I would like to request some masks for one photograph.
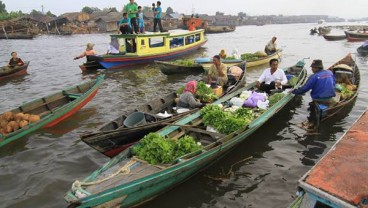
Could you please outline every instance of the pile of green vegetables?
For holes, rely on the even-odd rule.
[[[218,96],[214,93],[213,93],[212,89],[205,84],[205,82],[201,81],[200,80],[197,84],[196,93],[196,99],[197,97],[200,101],[208,103],[213,102],[213,101],[218,99]]]
[[[224,134],[228,134],[238,130],[245,127],[254,119],[254,115],[252,110],[248,108],[240,108],[233,112],[226,112],[221,109],[218,105],[208,105],[201,109],[201,113],[203,114],[203,121],[206,126],[210,125],[210,126],[214,127],[217,131]]]
[[[241,54],[241,59],[244,60],[249,61],[253,61],[258,59],[260,58],[256,55],[252,53],[243,53],[245,54]]]
[[[223,59],[225,60],[235,60],[237,59],[233,56],[227,56],[227,57]]]
[[[342,84],[341,87],[341,98],[344,99],[351,97],[354,93],[352,92],[354,91],[349,90],[346,85]]]
[[[177,65],[188,66],[192,66],[196,65],[194,61],[195,60],[189,59],[179,59],[172,62],[172,63]]]
[[[288,84],[293,87],[298,83],[298,77],[294,77],[296,76],[293,77],[288,80]]]
[[[146,161],[150,164],[156,165],[157,164],[169,164],[173,162],[177,158],[189,153],[202,149],[201,145],[197,144],[193,137],[185,135],[185,136],[181,138],[177,141],[170,139],[166,139],[157,133],[150,133],[143,138],[137,145],[132,148],[132,154],[137,156],[141,159]]]
[[[269,107],[271,107],[284,97],[286,95],[283,93],[276,93],[272,95],[268,98],[269,102]]]

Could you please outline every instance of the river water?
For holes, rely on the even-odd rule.
[[[307,106],[310,99],[309,95],[297,98],[245,141],[220,160],[179,186],[147,203],[143,207],[260,207],[285,207],[292,201],[296,191],[297,180],[316,163],[343,134],[366,108],[368,99],[366,79],[368,79],[368,58],[357,55],[356,60],[361,72],[362,82],[356,102],[341,115],[330,119],[320,129],[321,134],[312,136],[306,134],[296,125],[305,120],[307,113]],[[71,186],[74,180],[83,178],[109,160],[104,156],[80,141],[78,135],[86,131],[90,131],[118,116],[123,109],[133,107],[176,89],[187,81],[201,78],[197,76],[180,76],[168,77],[162,74],[158,68],[152,64],[117,70],[109,70],[100,72],[106,74],[106,79],[95,98],[69,119],[52,128],[39,130],[0,149],[0,207],[66,207],[67,203],[63,199],[65,193]],[[0,113],[12,109],[21,104],[93,78],[96,74],[82,74],[78,66],[83,60],[73,61],[73,57],[82,52],[89,41],[96,44],[95,49],[100,53],[105,53],[109,40],[108,34],[93,34],[91,35],[74,35],[69,37],[47,36],[39,36],[32,40],[0,40],[0,59],[3,66],[9,59],[11,51],[17,51],[21,59],[31,61],[27,75],[0,82]],[[322,37],[309,35],[309,30],[318,25],[314,24],[290,24],[282,25],[248,26],[238,27],[235,32],[224,34],[208,34],[208,43],[191,57],[198,57],[204,54],[212,56],[224,49],[230,54],[235,47],[241,53],[263,50],[265,44],[274,36],[278,36],[277,43],[284,51],[280,67],[292,65],[302,58],[310,58],[307,62],[308,67],[313,59],[322,59],[326,68],[349,53],[355,53],[357,47],[362,43],[351,43],[344,40],[329,42]],[[247,70],[247,81],[253,81],[262,73],[264,66]],[[339,29],[335,33],[343,33]]]

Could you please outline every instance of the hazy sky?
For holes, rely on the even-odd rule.
[[[206,13],[212,15],[217,11],[225,12],[225,14],[231,14],[235,15],[239,12],[244,12],[250,15],[276,15],[280,14],[287,15],[303,15],[307,14],[314,15],[325,15],[336,16],[344,18],[357,18],[368,17],[367,11],[368,7],[368,0],[166,0],[161,0],[164,12],[168,6],[172,7],[176,12],[191,14],[194,7],[195,13]],[[115,7],[120,11],[124,4],[128,3],[128,0],[124,1],[118,0],[64,0],[60,1],[56,0],[1,0],[5,3],[7,11],[14,11],[21,10],[28,13],[34,9],[41,11],[41,5],[44,5],[44,11],[50,11],[55,14],[59,15],[66,12],[73,12],[80,11],[84,6],[97,7],[101,9],[108,7]],[[135,0],[140,5],[145,6],[149,6],[157,0]]]

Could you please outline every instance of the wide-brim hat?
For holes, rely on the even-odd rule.
[[[322,60],[313,60],[313,61],[310,67],[313,67],[323,69],[324,68],[323,65]]]
[[[92,50],[95,44],[91,43],[88,43],[86,47],[87,50]]]

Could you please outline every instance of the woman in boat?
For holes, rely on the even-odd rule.
[[[220,58],[224,59],[228,56],[227,55],[224,49],[222,49],[219,54]]]
[[[119,46],[118,39],[115,37],[111,37],[111,42],[110,42],[108,47],[107,54],[119,54]]]
[[[16,66],[20,66],[24,65],[24,63],[21,58],[19,58],[17,57],[17,53],[15,52],[11,52],[11,55],[13,57],[9,60],[9,64],[8,65],[12,67]]]
[[[265,47],[265,53],[266,51],[267,55],[270,55],[276,52],[277,50],[276,45],[275,41],[276,43],[277,38],[275,37],[273,37],[267,44]]]
[[[87,59],[87,63],[89,61],[88,58],[88,56],[93,55],[97,55],[96,51],[93,49],[94,45],[93,43],[88,43],[86,47],[86,49],[83,53],[78,56],[75,57],[74,60],[85,57],[86,55]]]
[[[213,58],[213,64],[210,68],[208,72],[208,83],[211,84],[215,81],[218,85],[223,86],[227,83],[228,79],[227,72],[227,67],[225,64],[221,63],[221,60],[219,55],[215,55]]]
[[[180,108],[192,108],[201,107],[205,105],[203,103],[196,101],[195,97],[194,97],[196,93],[196,88],[197,82],[195,81],[191,81],[187,83],[186,82],[185,88],[183,92],[180,96],[177,107]]]

